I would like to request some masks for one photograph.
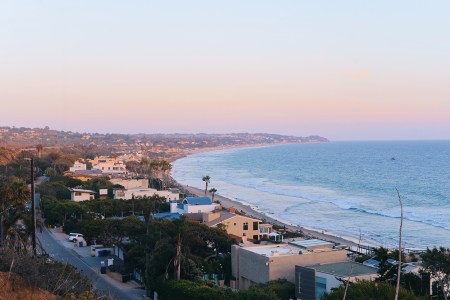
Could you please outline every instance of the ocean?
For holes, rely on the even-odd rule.
[[[287,223],[316,229],[340,236],[388,247],[398,246],[398,235],[400,219],[400,206],[397,195],[397,188],[400,193],[404,208],[403,242],[405,247],[422,249],[427,247],[440,246],[450,247],[450,141],[391,141],[387,142],[338,142],[307,144],[291,144],[252,148],[232,149],[194,154],[178,160],[173,165],[172,175],[178,182],[199,188],[204,188],[203,176],[208,175],[212,178],[209,187],[217,189],[219,194],[244,203],[263,213]]]

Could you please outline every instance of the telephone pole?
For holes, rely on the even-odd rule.
[[[36,220],[35,199],[35,193],[34,172],[34,158],[30,158],[31,167],[30,165],[31,172],[30,170],[31,188],[31,206],[32,220],[31,231],[32,245],[33,255],[35,256],[37,255],[36,250]]]

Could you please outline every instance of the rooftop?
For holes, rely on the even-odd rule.
[[[290,244],[299,247],[309,250],[320,248],[331,248],[335,245],[333,243],[317,239],[312,239],[308,240],[304,240],[292,241],[288,243]]]
[[[73,192],[87,193],[91,193],[95,194],[97,193],[91,190],[80,189],[72,188],[74,189],[69,189]]]
[[[351,277],[364,275],[375,274],[377,273],[378,269],[373,267],[367,266],[359,263],[349,262],[341,262],[341,263],[323,264],[310,267],[319,272],[330,274],[339,277],[348,277],[351,273]]]
[[[235,217],[239,217],[248,219],[260,222],[262,222],[258,219],[252,218],[240,215],[233,214],[226,211],[219,211],[221,212],[217,212],[220,214],[218,218],[213,220],[209,222],[205,222],[206,225],[210,227],[213,226],[214,226],[224,221]]]
[[[285,244],[281,244],[279,245],[259,246],[251,247],[253,246],[247,247],[242,248],[249,251],[250,251],[254,253],[268,257],[283,256],[295,255],[302,254],[297,247],[295,247]]]
[[[156,219],[164,219],[169,220],[178,219],[182,216],[181,215],[177,213],[164,212],[162,213],[157,213],[152,216]]]
[[[186,197],[183,201],[184,204],[195,205],[210,205],[212,202],[210,198],[208,197]]]

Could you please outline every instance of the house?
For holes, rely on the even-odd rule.
[[[127,174],[126,166],[125,165],[122,160],[116,157],[113,157],[115,158],[100,156],[102,157],[97,157],[94,159],[88,161],[92,164],[92,169],[94,170],[98,170],[102,171],[103,174]]]
[[[192,213],[206,213],[211,212],[217,209],[220,205],[211,201],[211,198],[207,197],[187,197],[180,201],[173,201],[175,200],[170,201],[170,213],[178,213],[182,215]]]
[[[285,279],[292,283],[295,283],[295,266],[311,266],[319,264],[330,263],[344,262],[348,261],[346,249],[325,248],[321,250],[312,251],[301,247],[295,244],[273,244],[265,245],[243,244],[233,245],[231,250],[232,268],[232,274],[236,279],[236,289],[247,289],[252,285],[258,283],[265,283],[272,280]]]
[[[127,179],[117,178],[113,178],[109,181],[115,185],[120,185],[124,187],[125,189],[140,188],[147,188],[149,187],[149,183],[148,179]]]
[[[95,196],[96,192],[90,190],[78,189],[73,188],[75,189],[70,189],[71,195],[71,200],[78,202],[82,201],[91,200],[95,199]]]
[[[320,299],[325,292],[330,292],[332,288],[337,288],[347,281],[354,282],[357,280],[367,280],[371,281],[375,279],[379,276],[377,268],[353,262],[339,262],[337,263],[324,264],[309,266],[295,266],[295,291],[297,299],[313,300]]]
[[[210,227],[217,227],[220,223],[224,226],[228,234],[234,236],[241,237],[245,236],[248,238],[255,240],[260,240],[260,226],[261,220],[240,215],[233,213],[233,209],[231,212],[223,211],[203,213],[203,217],[202,222]]]
[[[75,161],[74,165],[68,169],[70,170],[68,171],[73,172],[78,171],[87,170],[87,165],[79,161]]]
[[[114,199],[122,199],[129,200],[133,198],[133,196],[136,197],[151,197],[155,195],[166,198],[166,201],[175,200],[179,200],[179,194],[171,191],[159,191],[155,189],[149,188],[133,188],[127,189],[115,188],[114,190],[113,188]]]

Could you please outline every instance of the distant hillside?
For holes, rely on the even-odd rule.
[[[34,147],[38,144],[42,144],[46,147],[53,146],[95,145],[105,147],[114,147],[123,148],[136,146],[147,147],[155,147],[162,146],[168,148],[181,148],[186,149],[240,145],[263,144],[286,143],[323,142],[327,142],[327,139],[319,136],[315,136],[301,137],[262,133],[241,133],[219,134],[206,134],[202,133],[196,134],[115,134],[83,133],[53,130],[48,127],[43,128],[5,127],[0,127],[0,146],[18,147],[22,148],[29,147]]]

